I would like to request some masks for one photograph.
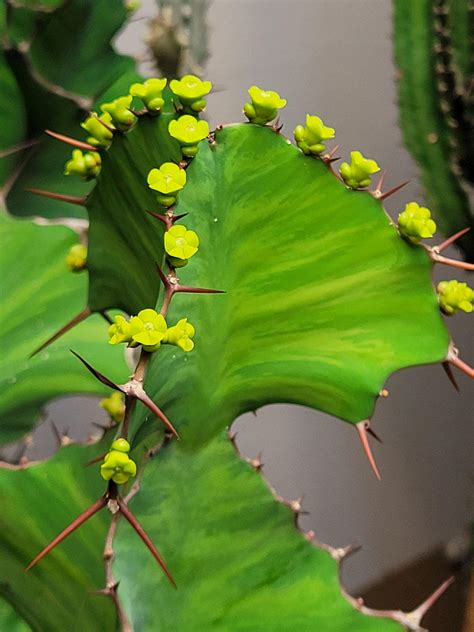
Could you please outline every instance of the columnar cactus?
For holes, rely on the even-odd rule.
[[[434,263],[464,266],[441,255],[447,242],[431,248],[419,242],[435,230],[428,210],[411,201],[395,226],[383,210],[383,178],[368,191],[377,163],[354,150],[338,175],[333,169],[333,153],[322,154],[334,133],[313,113],[295,131],[298,148],[284,137],[274,119],[287,102],[276,93],[253,85],[244,112],[250,122],[220,126],[211,132],[199,116],[202,103],[190,114],[182,112],[194,104],[171,82],[171,91],[160,92],[164,104],[146,102],[148,93],[135,87],[87,119],[88,144],[99,154],[101,167],[90,195],[69,200],[86,208],[90,219],[86,270],[89,280],[88,305],[60,333],[97,312],[112,321],[104,326],[103,349],[138,348],[138,361],[131,377],[115,380],[100,361],[74,354],[103,387],[118,394],[118,401],[101,403],[119,425],[96,446],[64,448],[51,462],[17,471],[0,471],[0,479],[22,491],[6,498],[6,522],[0,537],[7,540],[12,516],[41,481],[49,480],[40,498],[48,513],[32,500],[27,508],[43,526],[28,537],[29,524],[22,532],[20,555],[8,552],[5,566],[10,588],[6,596],[31,624],[51,630],[79,620],[83,629],[115,630],[111,602],[123,630],[300,630],[421,631],[421,618],[450,582],[446,582],[415,612],[373,611],[339,589],[338,566],[351,549],[332,549],[293,528],[302,507],[274,498],[259,475],[261,464],[248,464],[237,458],[227,429],[238,414],[272,402],[297,402],[329,413],[355,428],[375,474],[381,477],[369,445],[370,418],[388,375],[402,367],[437,362],[472,374],[452,342],[440,312],[466,308],[473,295],[450,281],[435,293],[430,276]],[[31,585],[47,601],[43,586],[33,582],[44,574],[51,586],[61,589],[67,571],[68,613],[40,606],[31,614]],[[104,605],[83,606],[86,592],[99,587],[102,559],[91,551],[103,536],[106,586],[99,591],[113,599]],[[66,562],[61,548],[89,528],[86,555]],[[68,522],[61,513],[50,519],[62,494],[68,499],[66,517],[74,520],[47,545],[47,539]],[[112,119],[96,127],[101,111]],[[121,528],[124,518],[139,537]],[[67,138],[67,143],[83,147],[86,141]],[[40,347],[56,344],[58,333]],[[37,191],[45,197],[56,198],[55,192]],[[20,569],[30,560],[27,577]],[[108,310],[121,309],[111,320]],[[160,574],[149,552],[165,572]],[[104,143],[104,129],[113,135]]]

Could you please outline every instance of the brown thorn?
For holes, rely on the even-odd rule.
[[[97,148],[87,143],[77,140],[65,135],[52,131],[48,129],[43,130],[48,136],[77,148],[88,151],[92,151],[96,152]]]
[[[77,353],[74,350],[70,349],[70,351],[74,356],[80,360],[80,361],[98,381],[111,388],[120,392],[123,392],[123,389],[118,385],[113,382],[93,367],[82,357]]]
[[[34,351],[30,354],[29,358],[31,358],[38,353],[54,342],[67,332],[90,316],[92,312],[91,313],[91,308],[87,307],[83,310],[44,342]]]
[[[182,214],[174,216],[172,219],[173,224],[182,219],[188,215],[188,213],[182,213]]]
[[[390,196],[397,192],[408,184],[409,184],[410,181],[406,181],[394,187],[388,191],[384,193],[382,193],[378,199],[382,201],[386,199]]]
[[[155,414],[174,435],[179,439],[179,434],[163,412],[143,390],[142,392],[136,395],[136,398],[144,404],[149,410]]]
[[[463,361],[457,356],[452,355],[448,358],[448,362],[455,366],[469,377],[474,379],[474,369],[469,365]]]
[[[86,201],[86,197],[81,197],[63,194],[57,193],[35,188],[25,188],[24,190],[33,194],[45,197],[56,200],[62,201],[73,204],[81,206],[85,206]]]
[[[105,121],[94,112],[90,111],[92,112],[89,112],[89,115],[93,117],[106,129],[113,134],[113,133],[117,131],[117,129],[108,125]]]
[[[383,188],[386,175],[386,171],[383,171],[380,176],[380,177],[372,194],[374,197],[379,198],[382,194],[382,188]]]
[[[87,467],[94,464],[99,462],[103,460],[108,453],[109,452],[105,452],[105,453],[100,455],[89,461],[84,464],[83,463],[83,467]]]
[[[166,289],[170,288],[172,284],[170,282],[168,278],[163,271],[160,266],[156,261],[155,264],[159,276],[165,288]]]
[[[367,432],[377,441],[382,444],[383,442],[381,438],[375,432],[370,426],[369,424],[366,428]]]
[[[74,531],[90,518],[103,508],[107,504],[107,500],[106,496],[103,496],[82,513],[44,548],[28,565],[23,571],[27,572]]]
[[[448,361],[442,362],[442,366],[450,381],[453,386],[458,393],[460,392],[460,389],[450,365]]]
[[[150,538],[122,498],[118,497],[117,501],[119,506],[120,512],[133,528],[137,534],[142,540],[147,547],[166,575],[174,588],[177,588],[176,583],[169,570],[165,562]]]
[[[419,627],[423,618],[428,611],[439,599],[451,585],[455,579],[453,575],[444,582],[417,608],[414,611],[404,614],[409,624]]]
[[[368,439],[367,433],[368,425],[368,421],[362,421],[356,424],[356,429],[358,433],[361,443],[370,465],[376,477],[380,482],[381,478],[380,473],[376,464]]]
[[[7,149],[0,151],[0,159],[1,159],[10,155],[17,153],[41,143],[41,139],[38,138],[25,141]]]
[[[471,230],[471,227],[467,227],[459,231],[444,241],[439,245],[433,248],[436,252],[440,253],[441,252],[456,241],[458,239],[464,235]]]
[[[104,311],[99,312],[101,316],[102,316],[104,320],[110,324],[113,324],[113,319]]]
[[[221,290],[205,288],[198,288],[187,286],[177,285],[174,291],[177,292],[189,293],[204,294],[219,294],[226,293],[225,291]]]
[[[153,217],[161,221],[166,227],[171,227],[172,223],[171,217],[170,217],[165,214],[161,214],[150,211],[145,209],[145,212],[152,216]]]
[[[441,255],[434,249],[428,248],[429,255],[432,260],[436,263],[440,263],[456,268],[472,271],[474,271],[474,264],[462,261],[460,261],[448,258]]]

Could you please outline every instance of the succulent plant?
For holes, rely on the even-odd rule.
[[[159,109],[139,106],[129,97],[143,99],[134,86],[101,109],[111,116],[108,142],[102,142],[105,126],[87,125],[88,141],[62,137],[71,146],[99,153],[101,166],[91,193],[68,201],[87,210],[89,222],[86,274],[89,280],[87,303],[75,318],[39,346],[38,359],[50,343],[52,354],[66,331],[71,338],[76,323],[104,317],[100,355],[93,358],[84,344],[76,366],[118,399],[104,406],[119,424],[96,445],[65,447],[45,463],[0,469],[0,486],[6,490],[2,512],[0,580],[8,586],[3,595],[34,629],[116,630],[117,618],[123,630],[282,630],[308,629],[374,631],[419,630],[424,613],[449,585],[448,580],[414,612],[372,610],[340,589],[338,568],[351,549],[325,546],[297,528],[301,504],[283,502],[269,490],[260,474],[261,464],[242,461],[227,430],[237,415],[271,402],[294,402],[327,412],[355,429],[377,477],[381,477],[369,445],[370,420],[388,375],[402,367],[441,362],[452,378],[452,365],[473,376],[451,340],[440,311],[444,303],[465,309],[466,290],[441,285],[439,299],[430,278],[434,263],[468,267],[441,254],[456,235],[434,248],[421,244],[429,217],[413,202],[408,222],[403,210],[398,228],[383,210],[383,176],[371,192],[366,188],[379,165],[354,151],[339,175],[333,170],[334,154],[295,148],[273,120],[286,102],[277,93],[252,86],[245,113],[251,122],[220,126],[210,133],[205,122],[181,112],[165,89]],[[132,377],[120,365],[123,346],[140,349]],[[333,136],[322,128],[316,141],[299,128],[299,141],[317,145]],[[43,189],[43,198],[58,198],[58,194]],[[106,356],[113,353],[115,367],[107,366]],[[30,518],[17,524],[27,510]]]

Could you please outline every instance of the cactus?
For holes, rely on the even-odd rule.
[[[474,181],[473,163],[474,130],[474,94],[472,89],[474,25],[474,14],[470,0],[394,0],[394,35],[395,57],[399,71],[398,86],[401,125],[405,144],[419,165],[428,203],[433,210],[440,227],[446,235],[451,235],[466,227],[474,228],[474,220],[469,199]],[[474,230],[460,237],[459,243],[468,261],[474,261]]]
[[[123,630],[292,630],[299,629],[386,631],[405,629],[418,631],[425,612],[449,585],[447,581],[413,613],[372,610],[340,589],[337,571],[351,548],[334,549],[295,529],[302,504],[285,502],[271,494],[260,475],[261,462],[247,463],[237,457],[228,428],[237,415],[271,402],[295,402],[330,413],[356,430],[376,476],[381,477],[369,445],[370,418],[388,375],[405,366],[441,362],[452,378],[451,365],[471,375],[473,370],[461,360],[442,319],[440,308],[465,309],[473,293],[447,282],[436,295],[430,277],[433,263],[468,267],[441,254],[449,241],[432,248],[419,242],[435,228],[427,209],[411,203],[401,210],[399,228],[384,213],[383,175],[372,191],[367,190],[379,165],[356,151],[336,174],[333,154],[318,146],[334,134],[321,123],[316,141],[301,125],[294,131],[301,150],[284,137],[273,119],[286,102],[277,93],[252,86],[244,112],[251,122],[220,126],[208,135],[207,124],[182,111],[190,106],[164,91],[162,107],[134,84],[134,103],[125,95],[102,106],[109,119],[98,126],[87,124],[88,140],[66,139],[69,144],[100,154],[100,171],[80,173],[97,181],[89,196],[67,198],[89,214],[87,269],[90,291],[81,317],[121,309],[103,334],[103,346],[119,361],[123,345],[141,349],[133,377],[115,376],[101,356],[95,360],[84,346],[77,358],[102,388],[125,396],[123,422],[120,401],[103,404],[120,422],[114,439],[107,433],[98,445],[64,447],[49,462],[0,469],[2,490],[1,573],[5,597],[25,620],[38,629],[116,630],[116,616]],[[60,334],[74,325],[78,316],[39,347],[61,344]],[[39,195],[64,201],[64,196],[43,189]],[[30,518],[17,525],[27,506]],[[99,599],[90,592],[97,591],[112,599]]]

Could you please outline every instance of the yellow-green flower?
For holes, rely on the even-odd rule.
[[[431,238],[435,233],[437,228],[436,224],[431,217],[431,213],[429,209],[425,207],[421,207],[415,202],[406,203],[405,209],[398,217],[398,225],[400,234],[415,244],[424,238]]]
[[[212,83],[209,81],[203,81],[195,75],[185,75],[179,80],[174,79],[170,83],[170,89],[179,99],[182,105],[186,106],[196,112],[202,111],[206,107],[206,102],[203,97],[207,95],[212,90]]]
[[[78,175],[87,180],[89,180],[95,177],[100,173],[101,165],[101,158],[99,153],[90,151],[85,153],[78,149],[72,151],[72,157],[65,165],[64,175]]]
[[[110,115],[114,126],[121,131],[126,131],[133,125],[136,120],[136,116],[130,111],[133,95],[127,95],[116,99],[111,102],[102,104],[101,107],[101,111]]]
[[[166,252],[172,260],[173,264],[179,267],[185,265],[188,259],[192,257],[198,251],[199,243],[198,235],[193,231],[187,229],[184,225],[176,224],[164,233],[164,244]]]
[[[335,134],[335,130],[333,128],[327,127],[319,117],[307,114],[306,119],[306,127],[299,125],[294,129],[294,137],[299,148],[306,154],[311,154],[316,155],[324,151],[325,147],[322,141],[328,140],[334,138]]]
[[[457,280],[451,280],[449,281],[443,281],[438,284],[437,288],[440,306],[443,312],[449,315],[453,314],[460,310],[469,313],[473,311],[472,303],[474,299],[474,290],[465,283],[458,282]]]
[[[100,406],[107,412],[113,421],[119,423],[123,420],[125,409],[124,397],[122,393],[115,391],[112,395],[107,398],[102,399],[100,402]]]
[[[150,188],[159,192],[164,195],[159,196],[158,201],[165,206],[170,206],[176,202],[176,195],[184,186],[186,182],[186,172],[174,163],[168,162],[162,165],[159,169],[155,168],[150,171],[147,178],[147,181]]]
[[[119,315],[115,316],[115,323],[111,325],[108,329],[109,338],[109,344],[118,344],[131,341],[131,331],[130,322],[126,320],[123,316]]]
[[[130,327],[132,342],[143,345],[144,349],[148,351],[154,351],[158,349],[167,331],[167,326],[164,317],[153,309],[147,308],[139,312],[137,316],[132,317],[130,321]]]
[[[135,462],[127,455],[131,447],[125,439],[119,439],[113,443],[111,449],[105,457],[100,469],[102,477],[106,480],[112,479],[115,483],[120,484],[126,483],[130,477],[136,477],[137,468]]]
[[[360,151],[351,151],[351,163],[343,162],[340,168],[340,173],[345,183],[351,188],[356,189],[366,187],[370,184],[371,180],[370,176],[380,170],[379,166],[376,161],[364,157]]]
[[[147,109],[152,112],[160,111],[164,104],[164,99],[162,93],[166,86],[167,79],[151,78],[141,83],[136,83],[131,86],[129,91],[131,95],[140,98],[144,103]]]
[[[172,120],[169,124],[168,128],[169,134],[181,144],[183,155],[190,157],[195,156],[198,150],[197,144],[209,135],[209,126],[206,121],[198,120],[193,116],[184,114],[176,120]]]
[[[87,247],[82,244],[74,244],[70,249],[66,257],[66,263],[70,270],[74,272],[78,272],[83,270],[86,268],[87,258]]]
[[[195,329],[193,325],[187,322],[187,317],[178,321],[176,325],[169,327],[163,340],[164,343],[172,344],[180,347],[183,351],[188,352],[194,348],[194,343],[192,339],[195,334]]]
[[[252,102],[244,104],[244,113],[250,121],[252,123],[264,125],[273,119],[277,116],[278,109],[285,107],[287,101],[281,97],[277,92],[264,90],[257,86],[251,86],[248,91]]]
[[[108,148],[110,145],[113,138],[113,134],[111,130],[106,127],[112,128],[114,127],[110,114],[106,113],[99,117],[99,116],[94,113],[81,123],[81,127],[87,131],[90,135],[87,139],[88,143],[96,147],[101,147]],[[103,121],[107,127],[104,126],[100,121]]]

